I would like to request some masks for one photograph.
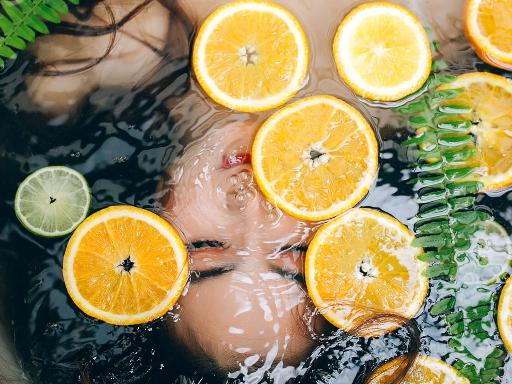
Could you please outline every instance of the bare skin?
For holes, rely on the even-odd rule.
[[[74,112],[86,95],[97,88],[122,87],[129,89],[141,82],[157,69],[164,54],[172,57],[185,56],[188,52],[188,45],[186,41],[186,33],[183,27],[171,23],[172,18],[169,10],[158,1],[152,1],[131,19],[119,28],[115,35],[109,33],[98,36],[89,36],[56,34],[40,37],[32,49],[37,58],[44,66],[44,70],[62,72],[78,70],[100,58],[106,53],[113,38],[114,44],[107,57],[90,69],[69,75],[47,76],[39,74],[27,77],[27,97],[22,94],[16,100],[21,108],[26,111],[41,110],[50,115],[61,115],[64,120],[66,115]],[[64,20],[73,23],[80,23],[100,27],[108,26],[113,20],[120,21],[144,1],[134,0],[116,0],[109,2],[109,9],[101,2],[93,9],[91,18],[85,22],[78,21],[71,15],[64,16]],[[173,47],[168,46],[171,31],[176,42]]]
[[[181,230],[189,246],[192,271],[192,279],[187,291],[180,300],[180,321],[169,320],[170,332],[193,353],[211,359],[224,369],[243,372],[260,366],[253,374],[257,375],[282,360],[285,364],[294,365],[303,360],[315,345],[306,328],[310,319],[310,309],[303,278],[303,260],[306,247],[314,233],[314,226],[285,215],[266,202],[254,183],[248,155],[256,125],[249,123],[233,123],[219,129],[213,129],[187,149],[180,161],[169,169],[170,179],[168,184],[162,188],[169,191],[163,215]]]

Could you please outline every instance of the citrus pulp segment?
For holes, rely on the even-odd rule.
[[[447,363],[439,359],[424,355],[418,355],[415,360],[412,366],[400,383],[405,384],[470,384],[469,380],[453,367]],[[367,384],[385,384],[393,382],[391,380],[398,372],[406,367],[406,358],[401,357],[384,364],[375,371],[367,382]]]
[[[501,338],[510,353],[512,353],[512,278],[509,277],[501,293],[498,306],[498,313],[497,317],[498,321],[498,326]]]
[[[14,203],[16,215],[25,228],[38,235],[48,237],[54,237],[66,235],[73,231],[79,223],[83,221],[87,215],[91,200],[89,187],[84,177],[78,172],[70,168],[61,166],[50,166],[38,170],[28,176],[20,185],[17,190]]]
[[[380,336],[397,328],[396,324],[386,323],[379,329],[365,331],[363,326],[365,322],[379,315],[395,315],[404,319],[409,319],[415,316],[422,306],[428,290],[428,279],[422,275],[427,265],[417,258],[423,251],[411,245],[414,235],[402,224],[390,215],[372,209],[356,208],[348,211],[322,226],[315,235],[307,250],[305,265],[305,275],[308,292],[315,305],[327,320],[337,327],[347,331],[366,336]]]
[[[432,60],[429,41],[425,31],[419,20],[409,11],[404,7],[388,2],[379,1],[366,3],[356,7],[346,15],[339,26],[334,39],[333,51],[338,71],[343,80],[359,95],[369,99],[383,101],[395,101],[417,91],[426,81],[430,73]]]
[[[214,101],[233,110],[250,112],[266,110],[283,104],[288,100],[300,89],[306,78],[309,60],[309,48],[306,36],[298,20],[287,10],[281,6],[268,1],[254,0],[240,0],[224,4],[206,18],[199,31],[193,48],[193,68],[198,81],[202,88]]]
[[[252,162],[255,178],[259,187],[269,202],[275,205],[290,215],[303,220],[316,221],[331,218],[356,205],[366,194],[376,178],[378,167],[378,143],[372,128],[360,112],[342,100],[329,96],[312,96],[288,105],[275,113],[258,129],[252,148]]]
[[[472,111],[469,117],[474,123],[470,132],[475,135],[478,155],[478,164],[481,168],[478,178],[483,182],[485,191],[494,191],[510,186],[512,182],[512,136],[510,129],[512,125],[512,81],[502,76],[483,72],[475,72],[461,75],[454,81],[439,88],[442,89],[458,89],[462,91],[460,95],[445,104],[464,105],[472,107]]]
[[[464,27],[466,35],[480,57],[489,64],[512,71],[512,0],[468,0],[466,4],[464,18]]]
[[[188,268],[187,251],[176,230],[166,221],[157,215],[143,209],[129,206],[113,206],[97,212],[89,217],[76,229],[67,246],[63,263],[63,273],[67,290],[75,304],[88,315],[112,324],[125,325],[144,323],[162,316],[172,307],[179,297],[188,279]]]

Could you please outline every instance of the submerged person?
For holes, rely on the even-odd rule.
[[[192,272],[189,286],[179,302],[179,321],[168,320],[170,334],[209,369],[216,366],[222,372],[244,377],[247,382],[258,381],[266,374],[278,383],[300,374],[300,366],[316,345],[307,326],[322,327],[320,318],[312,318],[312,308],[306,292],[303,273],[305,250],[313,234],[314,225],[291,218],[270,205],[257,189],[252,175],[250,148],[257,125],[253,123],[233,122],[218,129],[210,129],[205,136],[186,148],[180,159],[169,167],[161,190],[165,195],[161,214],[179,228],[187,242]]]

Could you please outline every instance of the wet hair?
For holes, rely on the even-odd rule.
[[[349,332],[345,332],[332,327],[323,331],[312,329],[310,321],[302,317],[296,317],[297,324],[305,330],[309,336],[318,343],[309,356],[292,364],[296,367],[302,365],[303,369],[289,382],[294,384],[325,383],[332,382],[335,377],[346,375],[349,370],[354,377],[353,384],[367,384],[373,377],[374,372],[382,365],[393,359],[399,359],[399,364],[395,366],[392,372],[386,374],[385,381],[378,381],[382,384],[397,384],[402,382],[413,365],[420,347],[420,332],[415,320],[408,319],[394,314],[379,314],[367,319]],[[182,360],[185,364],[180,376],[183,382],[216,384],[227,383],[245,383],[245,377],[241,374],[234,376],[234,372],[239,372],[239,365],[232,368],[221,366],[205,352],[194,353],[185,346],[177,344],[181,350]],[[385,325],[395,324],[396,330],[382,337],[373,339],[367,339],[361,336],[381,328]],[[344,350],[359,350],[359,354],[354,354],[359,360],[354,361],[352,366],[343,365],[341,357]],[[261,372],[261,382],[272,382],[274,370],[280,365],[281,361],[277,359],[272,364],[265,372]],[[389,348],[386,356],[373,356],[373,350],[382,350],[382,343]],[[247,368],[246,374],[253,374],[262,367],[256,364]],[[195,335],[189,332],[186,337],[194,343]],[[316,309],[314,315],[319,315]],[[366,357],[364,363],[362,357]],[[372,359],[367,358],[372,355]]]
[[[348,332],[337,329],[324,335],[317,336],[320,342],[317,353],[312,353],[307,371],[297,382],[306,384],[312,382],[329,382],[337,375],[343,375],[346,371],[350,371],[354,377],[353,384],[364,384],[368,383],[376,369],[393,359],[399,358],[401,362],[393,372],[386,376],[386,381],[381,384],[397,384],[403,381],[409,371],[412,367],[420,349],[420,331],[414,319],[410,319],[391,313],[374,313],[370,316],[362,319]],[[359,348],[372,358],[363,361],[358,358],[351,366],[339,364],[337,351],[354,348]],[[366,337],[390,328],[395,330],[377,338]],[[376,356],[372,353],[374,349],[381,351],[384,344],[388,353],[383,357],[381,353]]]
[[[188,41],[183,41],[183,35],[179,32],[185,32],[184,36],[189,41],[194,29],[194,25],[175,0],[143,0],[120,19],[116,19],[112,10],[112,6],[103,0],[82,0],[79,5],[69,5],[70,13],[76,21],[64,21],[59,24],[50,24],[50,34],[55,35],[86,36],[90,37],[109,36],[110,41],[103,54],[98,57],[85,58],[76,60],[72,59],[61,59],[43,63],[36,61],[32,70],[41,76],[58,76],[71,75],[86,71],[105,60],[113,49],[118,31],[152,3],[158,2],[168,9],[171,17],[169,33],[171,37],[163,49],[154,46],[149,42],[140,39],[136,39],[145,45],[165,60],[169,58],[174,59],[189,53],[189,48],[183,52],[180,48],[185,46],[189,47]],[[88,24],[94,16],[93,10],[100,4],[104,6],[109,19],[104,26],[93,26]],[[62,64],[76,64],[77,68],[69,70],[58,70],[53,67]],[[26,62],[26,56],[21,59]]]

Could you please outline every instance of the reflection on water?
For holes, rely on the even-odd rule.
[[[315,312],[307,297],[302,277],[304,249],[316,227],[290,218],[263,200],[255,185],[247,157],[254,131],[270,113],[252,115],[229,112],[212,104],[190,79],[187,60],[172,52],[163,60],[140,67],[148,72],[122,83],[100,81],[69,109],[40,113],[46,103],[37,103],[30,89],[33,67],[20,60],[0,76],[0,176],[2,180],[0,214],[1,319],[15,343],[23,368],[35,383],[164,383],[212,382],[226,375],[251,383],[265,380],[280,383],[296,377],[304,382],[361,383],[379,364],[412,348],[414,329],[403,328],[382,338],[365,340],[332,330]],[[115,327],[88,318],[73,305],[66,292],[62,278],[61,263],[67,239],[43,239],[27,233],[14,217],[13,198],[18,184],[28,173],[47,165],[70,165],[85,175],[92,189],[92,211],[114,204],[131,204],[157,211],[176,225],[189,245],[192,271],[191,280],[180,302],[167,317],[145,326]],[[383,209],[411,228],[418,208],[410,180],[407,151],[398,144],[407,133],[391,110],[357,99],[338,78],[331,54],[330,42],[341,16],[361,1],[281,0],[303,23],[313,49],[310,76],[296,98],[324,93],[335,95],[357,106],[373,124],[380,138],[380,168],[377,183],[360,205]],[[492,294],[473,282],[488,280],[500,273],[510,252],[511,193],[507,192],[497,197],[481,196],[478,203],[492,209],[499,227],[481,229],[472,247],[470,260],[458,270],[468,288],[459,291],[457,299],[474,306]],[[440,40],[442,58],[448,61],[456,73],[472,70],[497,71],[479,62],[462,35],[460,15],[462,0],[396,1],[411,8],[431,30],[431,37]],[[443,324],[423,311],[416,319],[421,336],[420,351],[452,361],[459,356],[446,345],[451,338]],[[181,0],[183,8],[200,19],[223,1]],[[485,343],[472,339],[465,341],[478,361],[500,342],[495,338]],[[438,286],[433,284],[425,307],[430,308],[439,298]],[[512,364],[508,358],[502,383],[512,384]],[[134,51],[128,60],[145,60],[149,54]],[[487,275],[475,274],[480,263],[488,263]],[[63,86],[42,81],[37,94],[45,93],[45,87]],[[488,318],[489,330],[492,334],[493,320]],[[81,85],[87,77],[79,77]]]

